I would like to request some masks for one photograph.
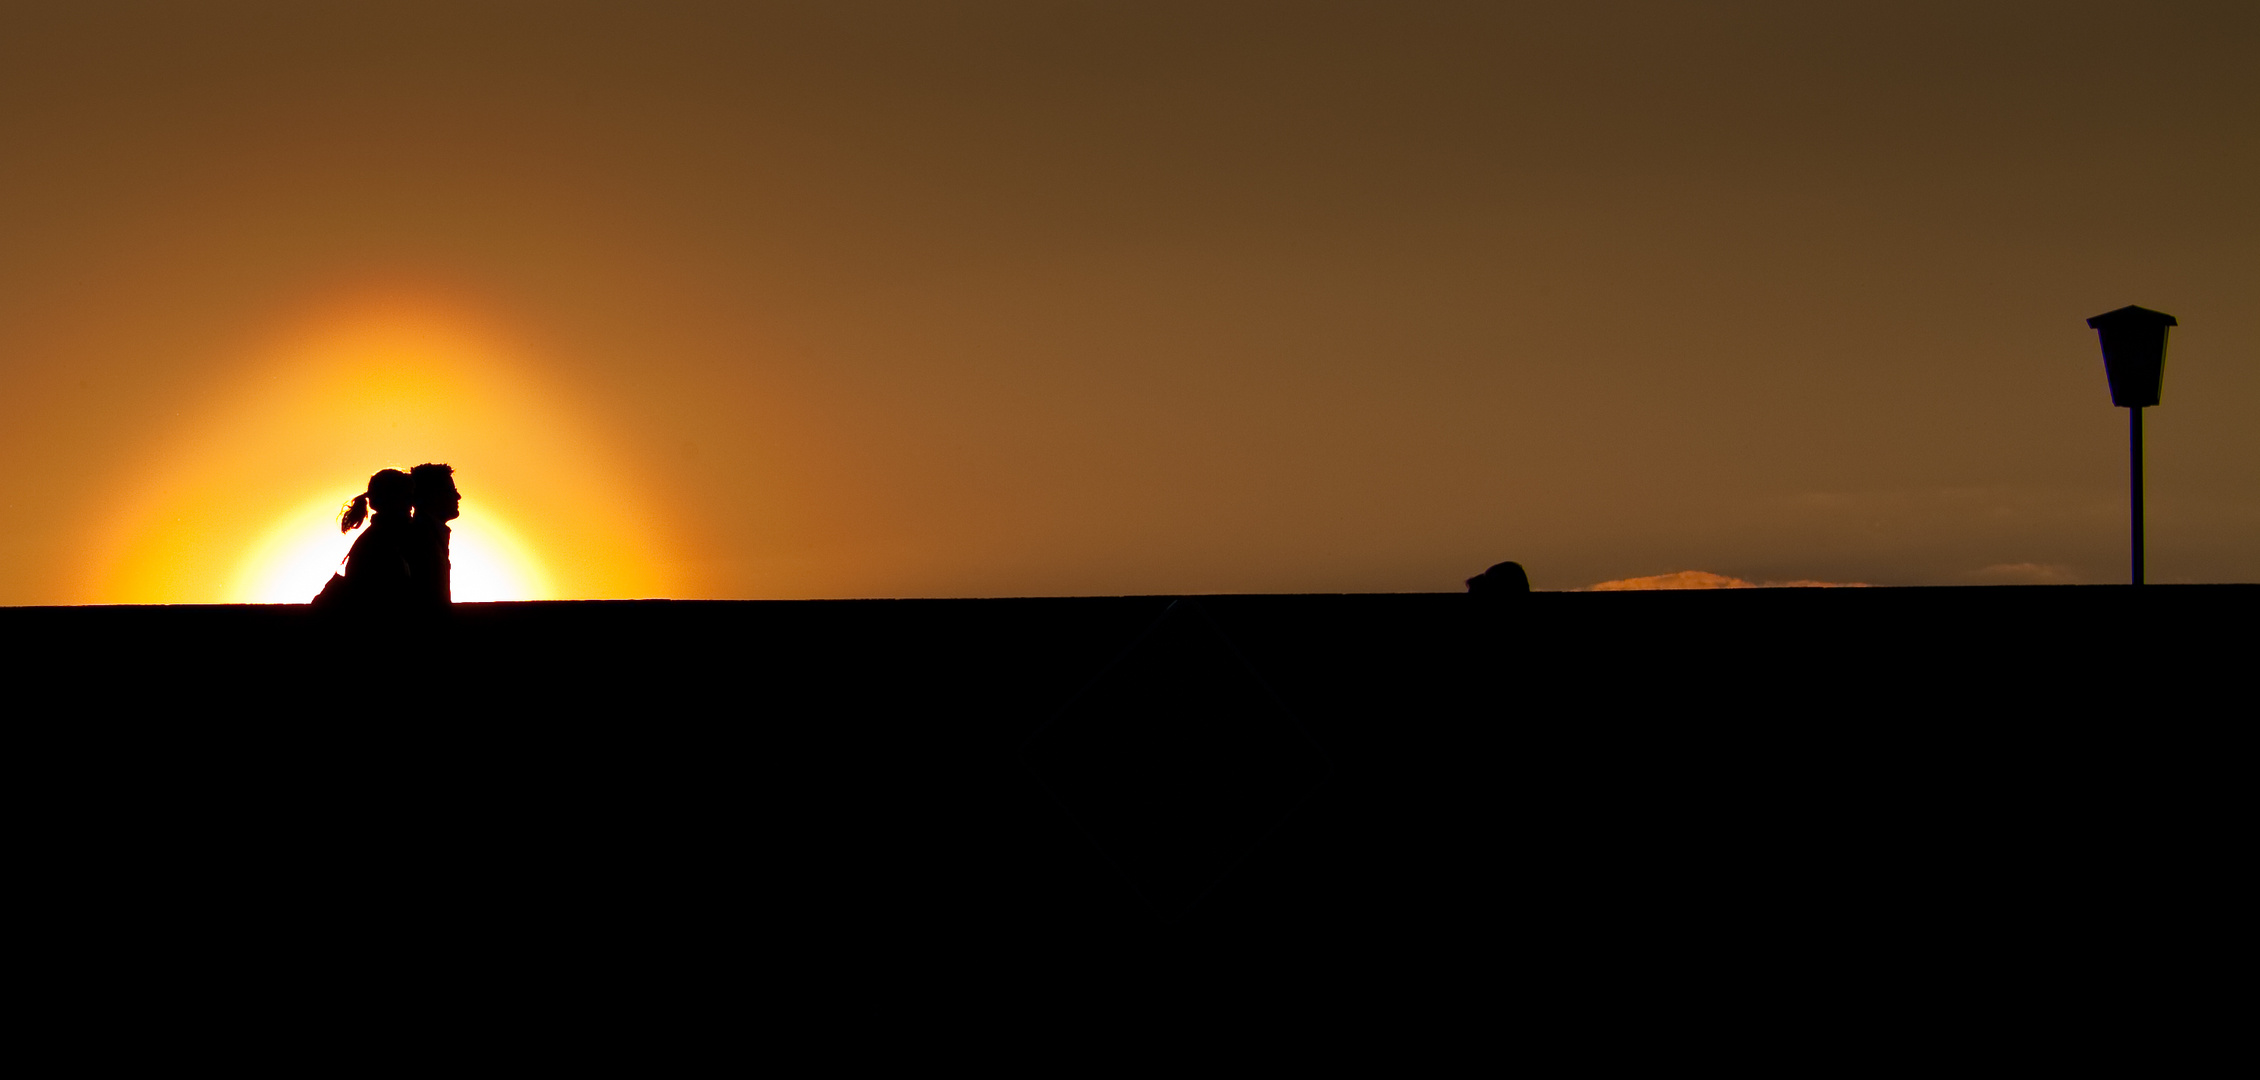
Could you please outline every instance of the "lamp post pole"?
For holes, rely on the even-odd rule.
[[[2130,427],[2130,500],[2132,584],[2139,587],[2145,584],[2143,484],[2144,477],[2143,454],[2142,407],[2134,406],[2129,409]]]
[[[2130,306],[2087,319],[2087,325],[2098,333],[2114,405],[2129,409],[2131,578],[2134,586],[2145,584],[2143,483],[2144,479],[2142,409],[2158,404],[2162,385],[2162,370],[2168,329],[2179,324],[2173,316],[2137,306]]]

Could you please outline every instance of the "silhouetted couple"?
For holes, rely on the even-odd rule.
[[[370,477],[366,491],[353,499],[340,517],[340,532],[350,532],[369,519],[368,526],[353,544],[342,573],[334,576],[312,603],[322,609],[375,613],[443,612],[451,602],[450,521],[459,516],[460,497],[449,465],[430,463],[409,470],[385,469]]]

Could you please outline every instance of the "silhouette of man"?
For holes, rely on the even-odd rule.
[[[429,463],[415,466],[409,474],[413,482],[414,523],[417,527],[417,542],[410,546],[412,579],[421,604],[445,608],[452,600],[450,552],[451,528],[446,524],[459,516],[461,496],[453,480],[452,468],[446,464]]]

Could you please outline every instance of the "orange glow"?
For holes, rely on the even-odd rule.
[[[1867,587],[1867,583],[1847,582],[1832,582],[1804,579],[1788,581],[1756,582],[1710,572],[1689,570],[1666,574],[1607,581],[1590,586],[1587,591],[1640,591],[1810,587],[1818,588]]]
[[[527,374],[531,365],[490,336],[465,328],[468,321],[396,304],[336,318],[278,349],[257,377],[225,394],[175,437],[119,512],[90,573],[89,589],[99,603],[217,602],[304,603],[317,592],[355,538],[337,531],[337,513],[377,469],[437,460],[454,465],[464,500],[451,548],[457,601],[668,595],[674,585],[656,523],[629,482],[568,409]]]
[[[247,603],[305,603],[331,575],[341,571],[344,558],[359,532],[341,534],[333,527],[321,527],[325,515],[334,518],[341,500],[324,500],[297,507],[277,521],[266,537],[247,550],[228,593],[228,601]],[[541,559],[491,510],[454,521],[450,546],[453,596],[457,602],[551,599],[557,596]]]

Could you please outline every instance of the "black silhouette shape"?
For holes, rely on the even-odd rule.
[[[383,469],[370,477],[366,491],[352,499],[340,516],[340,532],[349,532],[369,521],[368,527],[351,547],[343,572],[332,576],[312,605],[328,611],[387,612],[403,611],[413,603],[415,529],[410,519],[414,483],[409,474],[393,469]]]
[[[2168,329],[2178,325],[2176,318],[2167,314],[2132,305],[2087,319],[2087,324],[2098,332],[2113,401],[2117,407],[2142,408],[2160,404],[2163,361]]]
[[[1471,979],[1560,991],[1603,1043],[1646,1007],[1674,1015],[1712,996],[1789,1015],[1816,994],[1816,1024],[1859,1002],[1886,1013],[1926,994],[1990,1017],[2009,993],[2072,1009],[2115,986],[2194,987],[2174,1003],[2218,1012],[2219,944],[2247,931],[2250,892],[2231,853],[2245,843],[2250,734],[2221,705],[2247,699],[2260,585],[2167,585],[2135,590],[2071,586],[1532,593],[1508,618],[1463,618],[1480,604],[1456,594],[1201,597],[1246,669],[1225,661],[1185,610],[1064,717],[1060,709],[1159,618],[1166,597],[465,604],[444,636],[386,636],[344,649],[303,605],[0,607],[0,636],[14,673],[9,750],[26,822],[11,848],[12,905],[41,930],[25,954],[99,981],[146,971],[164,988],[214,972],[273,973],[295,992],[309,967],[346,957],[360,970],[519,971],[578,993],[594,976],[704,988],[724,969],[828,986],[844,972],[932,972],[945,998],[966,971],[999,971],[1069,1006],[1116,999],[1087,988],[1169,978],[1153,1001],[1246,1010],[1290,983],[1316,993],[1386,992],[1448,1008]],[[1166,929],[1125,874],[1192,885],[1234,848],[1219,831],[1303,787],[1275,755],[1283,710],[1318,741],[1332,770]],[[1196,798],[1115,848],[1103,826],[1186,772]],[[1154,725],[1110,704],[1153,700]],[[1034,761],[1014,752],[1051,719]]]
[[[461,495],[454,481],[452,466],[438,463],[425,463],[414,467],[409,474],[413,481],[413,500],[417,541],[411,549],[411,567],[417,595],[422,604],[444,608],[452,602],[450,552],[451,530],[447,523],[460,515]]]
[[[1482,573],[1466,580],[1469,593],[1490,596],[1510,596],[1530,593],[1529,580],[1523,567],[1515,561],[1506,561],[1493,565]]]
[[[2087,324],[2098,332],[2114,405],[2129,409],[2130,473],[2130,515],[2132,584],[2144,585],[2143,469],[2142,409],[2160,403],[2164,354],[2168,329],[2179,324],[2172,315],[2132,305],[2087,319]]]
[[[1122,880],[1134,889],[1165,924],[1186,914],[1320,786],[1330,767],[1319,744],[1196,602],[1181,598],[1023,747],[1024,763],[1075,820]]]

